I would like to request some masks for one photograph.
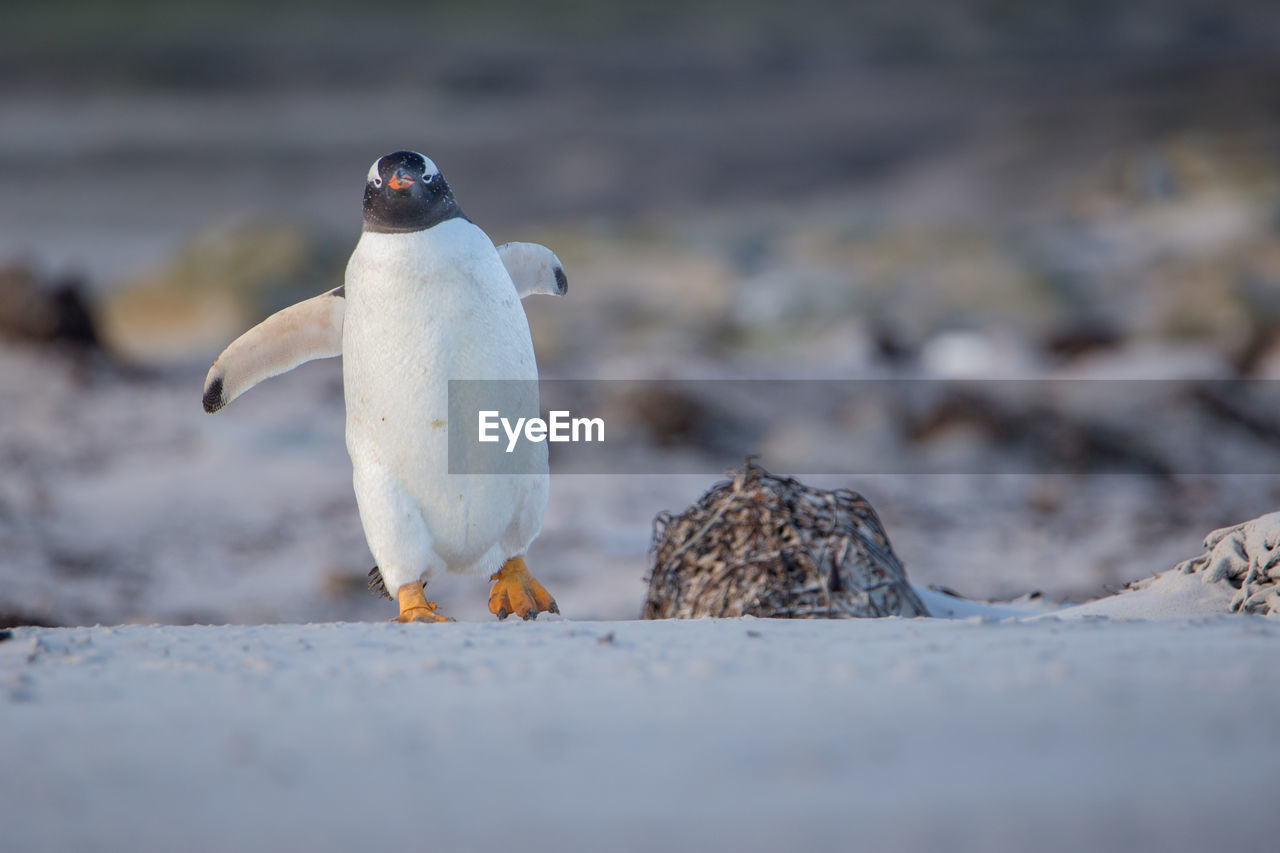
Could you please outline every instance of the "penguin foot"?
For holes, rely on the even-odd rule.
[[[419,582],[414,582],[400,587],[397,594],[400,611],[396,621],[403,623],[414,622],[430,622],[428,623],[455,621],[436,612],[436,603],[426,600],[423,585]]]
[[[556,602],[539,582],[530,575],[523,557],[513,557],[489,578],[494,582],[488,601],[490,611],[501,620],[513,613],[527,620],[535,619],[539,612],[560,613]]]

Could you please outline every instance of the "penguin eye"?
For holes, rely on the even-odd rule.
[[[383,182],[380,176],[373,178],[372,182],[376,189],[382,187]]]

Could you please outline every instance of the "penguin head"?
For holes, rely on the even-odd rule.
[[[449,219],[463,216],[446,181],[433,162],[421,154],[410,151],[399,151],[384,156],[375,161],[368,172],[364,194],[364,230],[387,233],[406,233],[424,230]]]

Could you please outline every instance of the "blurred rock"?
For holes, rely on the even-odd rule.
[[[705,431],[713,426],[715,420],[712,409],[706,402],[679,388],[655,385],[645,385],[634,389],[618,402],[621,409],[619,417],[611,419],[636,425],[658,446],[667,446],[698,443]]]
[[[1259,341],[1257,350],[1249,361],[1247,370],[1243,371],[1256,378],[1267,380],[1280,380],[1280,334],[1272,333]]]
[[[1043,351],[1048,356],[1066,361],[1088,354],[1119,346],[1123,338],[1122,333],[1111,325],[1102,321],[1079,320],[1073,322],[1069,321],[1046,333],[1041,342]]]
[[[0,336],[19,342],[59,343],[83,350],[99,350],[100,343],[95,321],[84,296],[84,285],[81,279],[70,277],[48,280],[42,279],[33,269],[16,264],[0,269]]]

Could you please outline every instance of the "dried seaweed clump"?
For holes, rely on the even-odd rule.
[[[1230,603],[1231,612],[1280,616],[1280,511],[1232,526],[1212,531],[1205,539],[1206,552],[1174,567],[1186,574],[1201,573],[1206,583],[1226,583],[1237,590]]]
[[[643,618],[681,618],[753,616],[788,618],[833,618],[929,615],[910,585],[873,508],[860,494],[847,490],[828,491],[808,487],[794,479],[774,477],[750,460],[728,481],[717,484],[681,516],[663,512],[655,519],[652,549],[654,560]]]

